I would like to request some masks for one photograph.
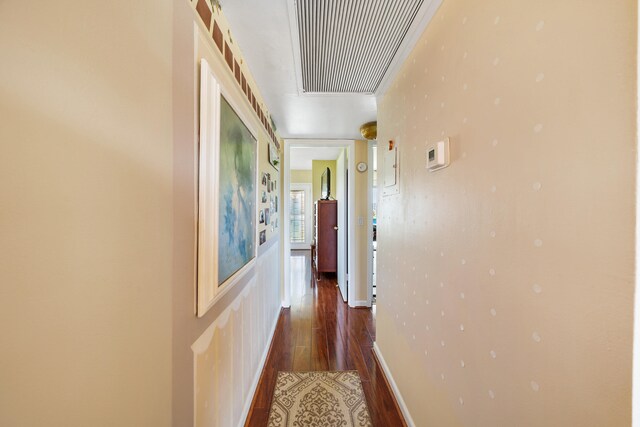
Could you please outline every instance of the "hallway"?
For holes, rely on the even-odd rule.
[[[266,426],[279,373],[351,372],[359,374],[358,414],[365,398],[374,426],[463,427],[640,426],[640,230],[638,0],[609,1],[411,0],[372,1],[254,0],[31,1],[1,0],[0,4],[0,117],[0,237],[0,323],[4,325],[0,366],[0,427],[213,427]],[[334,270],[344,294],[330,277],[314,278],[308,252],[290,252],[292,229],[297,250],[311,244],[318,221],[313,203],[323,198],[323,188],[338,203],[338,232],[347,236],[336,259],[350,261]],[[291,150],[310,151],[336,147],[333,155],[307,157],[311,165],[296,165]],[[291,227],[292,206],[303,203],[308,206]],[[377,244],[374,258],[370,252],[374,224]],[[366,308],[375,294],[375,310]]]
[[[323,276],[317,281],[311,270],[309,251],[291,251],[292,302],[291,309],[282,309],[271,347],[247,421],[246,426],[262,426],[266,425],[278,371],[355,370],[359,373],[374,426],[400,426],[404,424],[381,370],[376,363],[372,349],[375,336],[375,325],[371,309],[352,309],[343,302],[336,286],[335,278]]]

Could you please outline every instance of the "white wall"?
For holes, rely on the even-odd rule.
[[[193,344],[195,387],[195,426],[236,426],[243,425],[256,387],[278,317],[280,305],[280,294],[274,290],[280,288],[279,259],[280,249],[279,242],[275,241],[260,255],[253,275],[241,294],[237,296]]]
[[[173,158],[171,90],[172,86],[172,2],[140,1],[79,2],[75,1],[29,2],[8,0],[0,2],[0,118],[0,194],[0,322],[3,334],[0,355],[0,416],[1,426],[171,426],[171,342]]]
[[[347,262],[347,207],[346,181],[347,159],[347,150],[343,149],[336,161],[335,176],[331,176],[336,182],[336,195],[334,196],[337,200],[338,232],[338,245],[337,280],[344,302],[348,299],[346,274]]]

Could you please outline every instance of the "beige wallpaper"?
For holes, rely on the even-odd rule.
[[[378,214],[378,287],[377,342],[417,426],[630,426],[634,231],[636,2],[632,1],[605,2],[577,1],[445,0],[386,95],[379,100],[378,143],[394,139],[400,148],[400,194],[380,198]],[[451,137],[451,167],[432,174],[425,169],[427,146],[445,137]]]

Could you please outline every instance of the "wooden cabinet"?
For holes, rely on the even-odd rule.
[[[337,223],[337,201],[333,200],[319,200],[315,202],[314,215],[314,231],[315,253],[315,264],[317,272],[337,272],[337,232],[338,228]]]

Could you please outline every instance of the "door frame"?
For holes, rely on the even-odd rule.
[[[346,213],[348,213],[349,206],[349,202],[347,194],[348,184],[348,167],[346,162],[348,157],[347,149],[343,149],[341,153],[336,160],[336,171],[335,184],[336,196],[339,201],[337,208],[338,242],[342,242],[337,249],[337,282],[343,302],[348,302],[349,289],[347,285],[348,269],[348,251],[345,242],[349,242],[346,234],[349,230]]]
[[[373,223],[372,219],[373,203],[373,147],[377,145],[376,140],[369,140],[367,143],[367,162],[369,167],[367,169],[367,219],[364,223],[369,225],[367,232],[367,306],[371,308],[373,299],[373,246]]]
[[[347,169],[355,171],[355,140],[300,139],[284,139],[283,162],[284,173],[283,192],[288,195],[291,187],[290,158],[290,148],[309,147],[342,147],[347,148],[348,154]],[[348,242],[347,246],[349,279],[348,284],[348,306],[356,306],[353,297],[355,295],[354,284],[358,282],[357,272],[355,268],[355,237],[354,233],[356,222],[354,205],[355,195],[355,173],[350,173],[348,179],[348,196],[349,204],[347,216],[348,228]],[[285,309],[291,306],[290,258],[291,245],[289,237],[289,221],[290,197],[283,197],[283,211],[284,215],[283,226],[283,233],[285,237],[283,241],[283,286],[282,305]]]

